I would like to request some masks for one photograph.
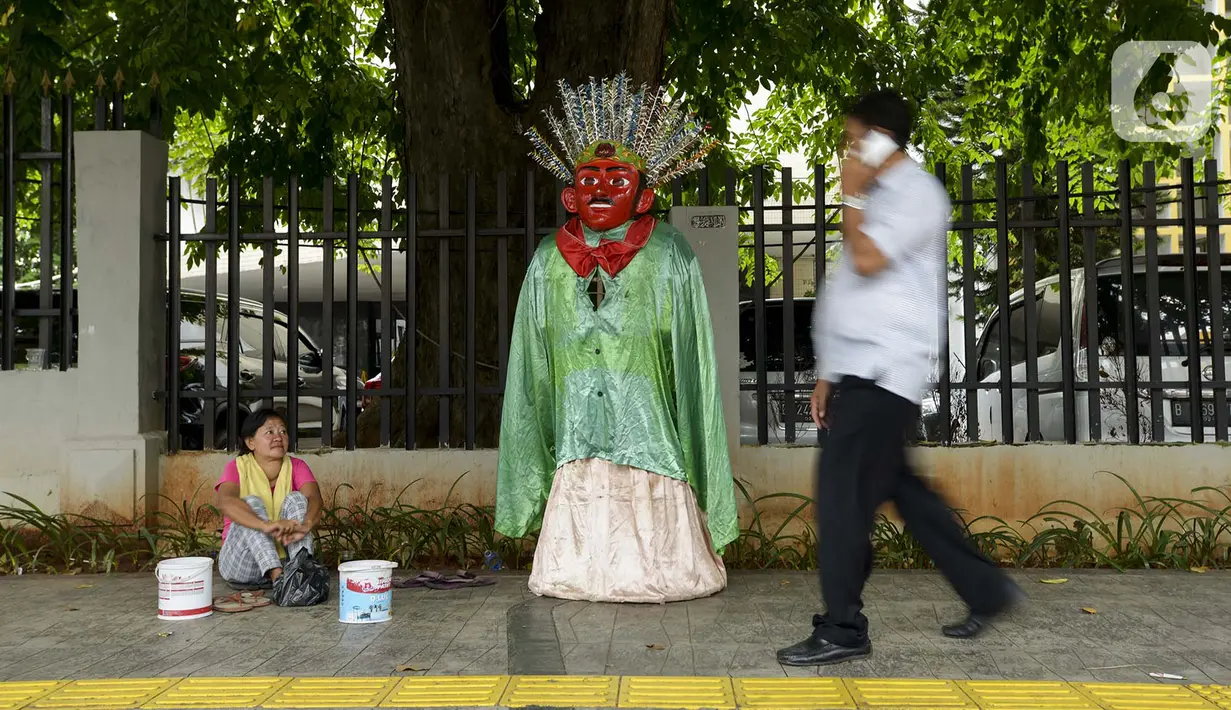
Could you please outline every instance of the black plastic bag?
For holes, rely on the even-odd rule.
[[[322,565],[305,549],[300,549],[296,555],[284,564],[282,575],[273,583],[272,599],[277,605],[285,607],[310,606],[320,603],[328,599],[330,574],[327,568]]]

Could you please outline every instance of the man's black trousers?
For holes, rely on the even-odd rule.
[[[828,405],[829,434],[820,454],[817,474],[818,562],[826,614],[816,619],[815,635],[842,646],[862,646],[867,640],[867,618],[863,615],[861,594],[872,567],[871,535],[877,508],[887,500],[893,501],[906,526],[975,614],[995,614],[1009,603],[1010,585],[1004,573],[972,546],[948,505],[915,474],[906,457],[907,438],[917,424],[920,409],[913,403],[863,378],[846,377],[838,384]]]

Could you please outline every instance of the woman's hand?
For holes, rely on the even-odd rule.
[[[298,542],[304,539],[310,531],[310,527],[302,523],[297,523],[295,529],[280,540],[284,546]]]
[[[262,529],[263,532],[280,541],[284,541],[285,538],[296,531],[299,525],[297,521],[291,520],[280,520],[266,523]]]

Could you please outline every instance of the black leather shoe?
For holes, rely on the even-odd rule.
[[[1024,592],[1015,584],[1011,583],[1007,596],[1008,601],[1000,611],[994,614],[978,614],[971,612],[962,622],[943,626],[942,633],[947,637],[957,639],[973,639],[980,635],[986,628],[992,619],[1010,611],[1024,601],[1025,597]]]
[[[971,613],[962,621],[958,623],[942,626],[942,632],[946,637],[958,639],[973,639],[983,632],[990,618],[984,616]]]
[[[872,651],[870,641],[858,647],[841,646],[819,638],[812,636],[804,641],[777,652],[777,659],[780,664],[794,666],[815,666],[828,665],[870,656]]]

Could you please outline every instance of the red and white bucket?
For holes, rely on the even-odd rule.
[[[165,620],[187,620],[205,617],[212,614],[212,597],[213,559],[206,557],[170,558],[159,562],[156,568],[156,576],[158,580],[158,618]]]

